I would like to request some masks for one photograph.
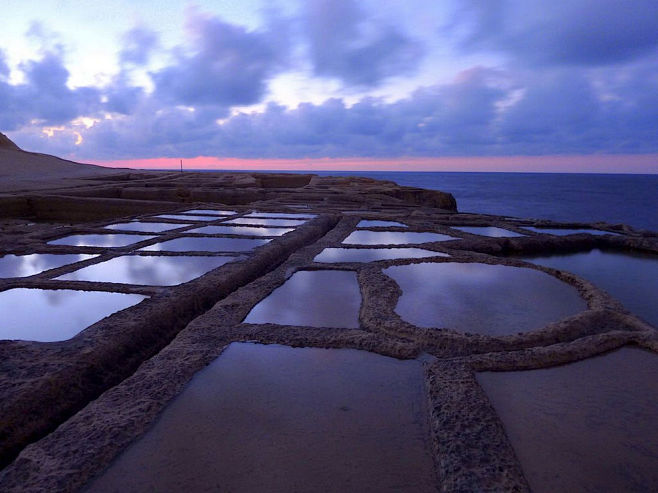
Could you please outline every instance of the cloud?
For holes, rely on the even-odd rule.
[[[180,48],[176,51],[174,63],[158,71],[151,74],[156,86],[156,96],[167,102],[192,106],[199,105],[247,105],[259,102],[266,93],[268,80],[282,68],[286,58],[285,42],[279,37],[280,33],[272,31],[248,31],[244,27],[224,22],[217,18],[193,12],[188,20],[188,30],[193,37],[191,50]]]
[[[472,50],[485,51],[499,51],[509,54],[516,60],[538,65],[602,65],[626,61],[654,52],[658,45],[658,11],[655,0],[571,0],[567,2],[547,2],[543,0],[469,0],[461,4],[454,26],[469,31],[463,42],[464,46]]]
[[[308,3],[303,21],[308,41],[309,53],[315,74],[324,77],[336,78],[349,85],[369,87],[378,85],[385,79],[393,76],[408,75],[418,66],[422,53],[421,45],[394,26],[381,23],[368,16],[354,0],[346,0],[338,2],[331,0],[313,0]]]
[[[158,35],[153,31],[142,26],[137,26],[125,33],[122,40],[123,45],[119,54],[120,63],[126,64],[145,65],[149,60],[152,53],[159,45]]]

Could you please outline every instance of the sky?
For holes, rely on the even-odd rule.
[[[74,160],[116,166],[177,167],[182,158],[187,168],[362,169],[658,173],[658,2],[654,0],[573,0],[552,3],[542,0],[199,0],[192,2],[165,0],[3,0],[0,36],[0,130],[26,150],[54,154]]]

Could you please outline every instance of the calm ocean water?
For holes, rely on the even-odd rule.
[[[475,212],[529,218],[589,222],[604,221],[612,224],[624,223],[637,228],[658,231],[658,175],[583,174],[513,173],[440,172],[375,172],[310,171],[321,176],[363,176],[377,179],[394,181],[400,185],[420,187],[445,191],[453,194],[461,212]]]

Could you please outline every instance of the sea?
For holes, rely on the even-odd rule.
[[[360,176],[395,182],[400,185],[439,190],[454,194],[459,212],[473,212],[523,218],[546,219],[563,222],[606,222],[612,224],[626,224],[635,228],[658,232],[658,175],[620,174],[533,173],[475,172],[401,172],[379,171],[294,171],[298,173],[311,173],[323,176]]]

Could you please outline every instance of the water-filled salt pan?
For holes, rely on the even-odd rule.
[[[444,327],[463,331],[497,336],[512,334],[539,328],[547,324],[575,314],[587,308],[575,288],[545,273],[532,269],[487,264],[446,262],[442,263],[425,263],[384,268],[384,273],[394,279],[403,291],[395,310],[404,320],[422,327]]]
[[[186,214],[199,215],[212,215],[227,216],[237,214],[237,211],[226,210],[204,209],[194,209],[182,212]]]
[[[133,221],[135,222],[118,223],[105,226],[106,229],[126,231],[131,231],[155,233],[177,229],[183,227],[190,226],[190,224],[182,224],[146,222],[141,222]]]
[[[593,229],[572,229],[550,228],[541,228],[525,226],[523,228],[531,231],[539,233],[555,235],[562,236],[574,234],[580,234],[585,233],[593,235],[618,235],[615,233]]]
[[[248,251],[267,243],[271,240],[263,239],[225,238],[197,237],[181,237],[145,247],[139,250],[146,251],[161,251],[184,252],[237,252]]]
[[[261,227],[237,226],[217,226],[211,225],[187,231],[190,233],[211,234],[251,235],[249,236],[280,236],[293,230],[295,228],[283,228]]]
[[[293,227],[298,226],[306,222],[306,220],[296,219],[285,219],[263,218],[249,218],[243,217],[226,221],[222,224],[235,224],[254,225],[258,225],[278,227]]]
[[[658,380],[658,354],[635,348],[624,348],[615,352],[558,367],[526,371],[481,373],[477,376],[503,423],[507,434],[533,491],[538,492],[579,491],[658,491]]]
[[[490,237],[520,237],[524,235],[502,228],[494,227],[480,227],[458,226],[451,226],[451,228],[465,232],[473,234],[485,236]]]
[[[224,218],[219,215],[194,215],[172,214],[164,214],[162,215],[153,216],[156,218],[168,219],[184,221],[203,221],[205,222],[218,220]]]
[[[404,244],[417,244],[431,242],[453,240],[458,238],[442,234],[427,232],[405,232],[375,231],[359,230],[351,233],[343,242],[345,244],[383,245]]]
[[[126,246],[146,240],[155,238],[155,236],[140,235],[134,234],[80,234],[76,235],[71,235],[48,242],[48,244],[57,245],[81,246],[104,247],[121,247]]]
[[[436,477],[433,464],[422,366],[418,360],[403,361],[370,353],[348,349],[295,348],[234,343],[206,368],[196,374],[179,396],[166,408],[150,430],[126,450],[87,490],[93,492],[126,491],[278,491],[394,491],[425,492],[436,491]]]
[[[369,262],[381,260],[412,258],[437,257],[445,257],[449,256],[448,254],[417,248],[326,248],[314,258],[315,262],[329,263],[346,262]]]
[[[256,212],[251,212],[244,217],[269,218],[277,218],[300,219],[310,219],[316,217],[316,214],[304,213],[282,213],[274,212],[276,213]]]
[[[0,258],[0,278],[23,277],[37,274],[41,272],[95,257],[95,255],[73,254],[32,254],[28,255],[6,255]]]
[[[115,312],[137,304],[146,297],[141,295],[92,291],[54,290],[16,288],[0,292],[0,312],[2,316],[0,323],[0,339],[14,339],[47,342],[68,340],[90,325]]]
[[[408,227],[404,224],[399,222],[394,221],[378,220],[362,220],[357,224],[357,228],[380,227]]]
[[[346,327],[355,328],[359,326],[358,317],[361,298],[355,272],[349,271],[303,271],[297,272],[281,286],[273,291],[270,295],[256,305],[246,318],[244,322],[253,324],[271,323],[285,325],[302,325],[318,327]]]
[[[139,256],[121,256],[72,272],[56,278],[62,280],[76,280],[158,286],[167,286],[180,284],[194,279],[226,263],[236,260],[236,257],[207,256]]]

